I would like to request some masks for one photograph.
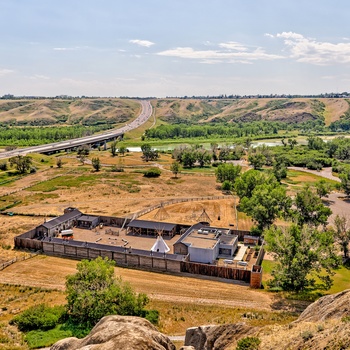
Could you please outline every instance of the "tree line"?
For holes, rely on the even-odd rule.
[[[7,145],[20,146],[33,146],[43,144],[70,139],[88,136],[100,131],[109,129],[111,126],[104,125],[92,126],[88,127],[80,125],[73,126],[45,127],[38,128],[36,127],[0,127],[0,145],[9,146]]]

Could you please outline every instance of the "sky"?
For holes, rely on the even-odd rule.
[[[125,0],[0,0],[0,94],[43,96],[69,95],[74,96],[133,96],[146,97],[227,95],[284,94],[313,94],[350,91],[350,1],[346,0]]]

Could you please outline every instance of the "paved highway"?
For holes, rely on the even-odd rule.
[[[0,153],[0,159],[8,158],[19,155],[26,155],[29,153],[42,153],[76,147],[85,144],[89,144],[97,142],[102,142],[106,140],[112,139],[122,135],[126,132],[137,128],[144,123],[151,117],[152,113],[152,107],[150,101],[144,100],[138,100],[142,107],[140,115],[136,119],[122,127],[122,128],[110,130],[99,134],[84,137],[80,138],[62,141],[43,145],[24,148],[14,150]]]

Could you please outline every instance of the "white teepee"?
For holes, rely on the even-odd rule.
[[[170,249],[166,243],[163,239],[162,236],[158,235],[156,241],[153,246],[152,245],[151,251],[154,252],[166,253],[170,251]]]

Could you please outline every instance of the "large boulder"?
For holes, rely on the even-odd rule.
[[[252,335],[258,331],[258,328],[249,326],[242,322],[241,323],[229,324],[217,326],[205,326],[195,327],[187,329],[185,339],[185,346],[192,346],[196,350],[222,350],[229,346],[231,346],[237,342],[241,338]]]
[[[296,322],[300,322],[304,321],[311,322],[315,322],[324,321],[328,319],[340,319],[347,316],[350,317],[350,289],[342,291],[336,294],[329,295],[322,297],[315,302],[308,306],[301,314]]]
[[[168,337],[158,332],[156,328],[148,321],[142,318],[129,316],[118,316],[115,315],[102,318],[96,326],[92,330],[89,335],[82,339],[72,338],[67,338],[57,342],[51,348],[51,350],[110,350],[114,349],[133,350],[176,350],[175,346]]]

